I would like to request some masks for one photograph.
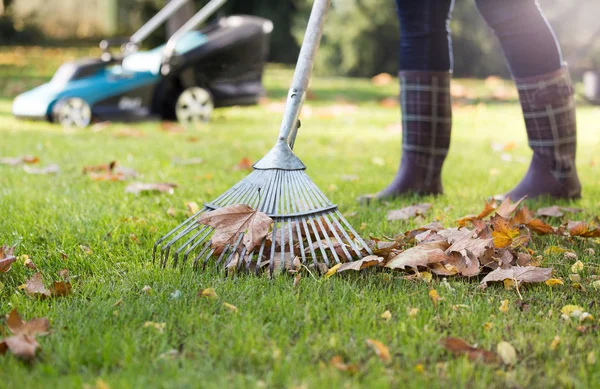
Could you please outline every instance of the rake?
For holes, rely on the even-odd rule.
[[[253,165],[253,172],[211,202],[205,204],[202,209],[157,241],[153,254],[155,261],[158,253],[161,267],[166,267],[171,260],[174,267],[192,260],[195,268],[201,265],[203,269],[211,258],[216,258],[216,265],[224,264],[226,269],[233,268],[260,271],[261,267],[269,265],[270,275],[274,274],[276,264],[284,273],[292,260],[300,260],[304,266],[313,265],[318,269],[335,264],[352,261],[372,253],[369,248],[343,216],[338,209],[318,188],[305,173],[306,167],[292,151],[300,123],[298,119],[305,97],[316,53],[323,31],[325,15],[332,0],[315,0],[313,6],[286,103],[283,119],[277,141],[270,151],[261,159]],[[244,231],[219,253],[212,245],[213,228],[199,223],[198,219],[205,213],[236,204],[245,204],[266,214],[273,219],[272,233],[250,252],[242,243]]]

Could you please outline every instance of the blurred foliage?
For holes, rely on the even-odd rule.
[[[397,68],[397,49],[399,42],[399,29],[396,17],[394,0],[333,0],[332,9],[329,15],[316,69],[323,75],[370,76],[383,72],[395,73]],[[498,43],[480,16],[473,1],[458,0],[455,4],[452,24],[455,70],[456,76],[469,76],[484,77],[491,74],[508,76],[508,70]],[[600,11],[600,2],[596,0],[540,0],[543,9],[555,30],[563,49],[566,59],[582,68],[598,67],[600,60],[600,48],[592,43],[600,39],[600,30],[596,19]],[[310,10],[312,0],[229,0],[219,14],[248,14],[264,17],[274,22],[274,29],[271,39],[271,62],[295,63]],[[117,0],[119,4],[118,23],[120,27],[119,35],[129,34],[166,4],[166,0]],[[40,35],[25,32],[37,30],[15,26],[10,15],[10,2],[28,0],[1,0],[8,11],[0,18],[0,43],[24,42],[28,39],[34,40]],[[155,46],[165,41],[165,30],[159,30],[145,43],[149,46]],[[198,9],[209,0],[193,0]]]

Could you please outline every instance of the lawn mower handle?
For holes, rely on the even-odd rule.
[[[290,90],[289,91],[279,135],[277,141],[285,141],[289,146],[293,146],[297,132],[299,114],[306,96],[307,89],[314,64],[317,50],[323,33],[326,13],[331,3],[331,0],[314,0],[310,17],[308,23],[295,70]]]

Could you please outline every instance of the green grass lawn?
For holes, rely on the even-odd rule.
[[[9,273],[0,273],[0,315],[17,307],[25,319],[48,316],[53,333],[39,339],[42,349],[39,358],[30,365],[10,356],[1,357],[0,387],[28,388],[135,387],[262,387],[308,388],[331,387],[600,387],[600,340],[597,326],[589,323],[582,333],[577,322],[560,319],[560,309],[567,304],[578,304],[600,320],[598,291],[591,287],[591,275],[600,274],[599,241],[576,241],[569,245],[586,265],[582,273],[584,290],[574,288],[568,278],[572,262],[559,255],[545,256],[545,261],[566,284],[551,289],[544,284],[521,287],[525,310],[516,292],[495,284],[480,291],[478,279],[448,278],[451,289],[435,277],[430,285],[403,279],[404,273],[385,270],[335,275],[328,279],[303,277],[296,289],[290,276],[270,278],[244,275],[231,279],[214,269],[207,271],[160,269],[151,262],[152,246],[157,239],[186,218],[186,202],[204,203],[228,189],[248,173],[231,169],[244,157],[257,161],[276,139],[282,112],[277,103],[286,94],[292,71],[272,66],[264,77],[271,103],[256,107],[220,109],[208,126],[176,133],[162,130],[159,123],[114,124],[100,131],[84,130],[68,132],[52,124],[18,121],[9,115],[13,94],[50,77],[61,58],[49,57],[39,72],[18,76],[45,56],[0,65],[0,71],[10,75],[2,80],[0,104],[0,157],[38,155],[42,166],[56,162],[62,170],[55,176],[25,174],[21,167],[0,166],[0,244],[17,244],[17,255],[28,254],[48,282],[58,279],[58,270],[68,268],[73,280],[71,296],[36,301],[17,288],[35,273],[18,261]],[[450,228],[461,215],[479,212],[486,197],[510,189],[526,171],[526,162],[507,162],[490,147],[491,142],[514,142],[517,148],[507,152],[517,161],[530,155],[517,101],[458,106],[450,154],[444,169],[445,195],[438,198],[406,198],[384,205],[361,207],[354,201],[358,195],[379,190],[392,178],[399,160],[398,108],[382,106],[379,101],[396,93],[396,83],[377,88],[367,80],[315,78],[295,150],[308,168],[307,173],[365,236],[401,233],[420,222],[386,222],[386,211],[423,201],[434,202],[427,221],[435,218]],[[578,165],[584,188],[583,199],[570,204],[586,210],[579,217],[588,221],[600,213],[600,109],[583,105],[578,109],[579,133]],[[138,181],[177,183],[174,194],[134,195],[124,193],[127,182],[97,182],[82,174],[82,167],[114,161],[139,172]],[[487,365],[451,355],[437,343],[448,335],[494,350],[500,341],[509,341],[518,351],[518,363],[514,367]],[[383,364],[365,343],[370,338],[388,345],[392,361]],[[356,375],[338,370],[328,362],[339,354],[345,363],[360,365]],[[174,165],[172,159],[202,157],[205,163],[194,166]],[[214,287],[217,299],[197,299],[199,289]],[[551,244],[568,243],[547,237],[533,246],[541,251]],[[435,308],[427,294],[433,286],[443,298]],[[141,131],[143,137],[119,137],[124,129]],[[163,331],[144,326],[144,322],[166,323]],[[482,83],[458,80],[473,89],[484,90]],[[507,314],[498,309],[502,300],[510,300]],[[379,316],[388,309],[393,317],[386,322]],[[554,204],[540,201],[529,205],[534,208]],[[237,306],[237,314],[224,307],[224,302]],[[553,350],[550,345],[558,335],[561,343]],[[174,218],[166,213],[171,206],[178,210]],[[409,317],[409,309],[418,308],[418,314]],[[89,246],[91,253],[85,253],[79,245]]]

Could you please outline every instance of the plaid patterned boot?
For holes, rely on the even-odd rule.
[[[574,91],[567,67],[563,66],[560,70],[548,74],[515,80],[518,89],[526,126],[529,145],[533,151],[532,161],[526,175],[516,187],[505,195],[516,201],[524,196],[533,198],[540,196],[569,199],[579,198],[581,194],[581,187],[577,173],[575,162],[576,148],[576,124]]]
[[[402,155],[400,166],[391,184],[381,192],[361,198],[364,203],[372,199],[387,199],[406,194],[414,194],[425,195],[442,193],[441,170],[449,148],[452,122],[452,111],[450,91],[451,72],[410,71],[400,71],[399,75],[401,90],[400,100],[402,112],[402,126],[403,132]]]

